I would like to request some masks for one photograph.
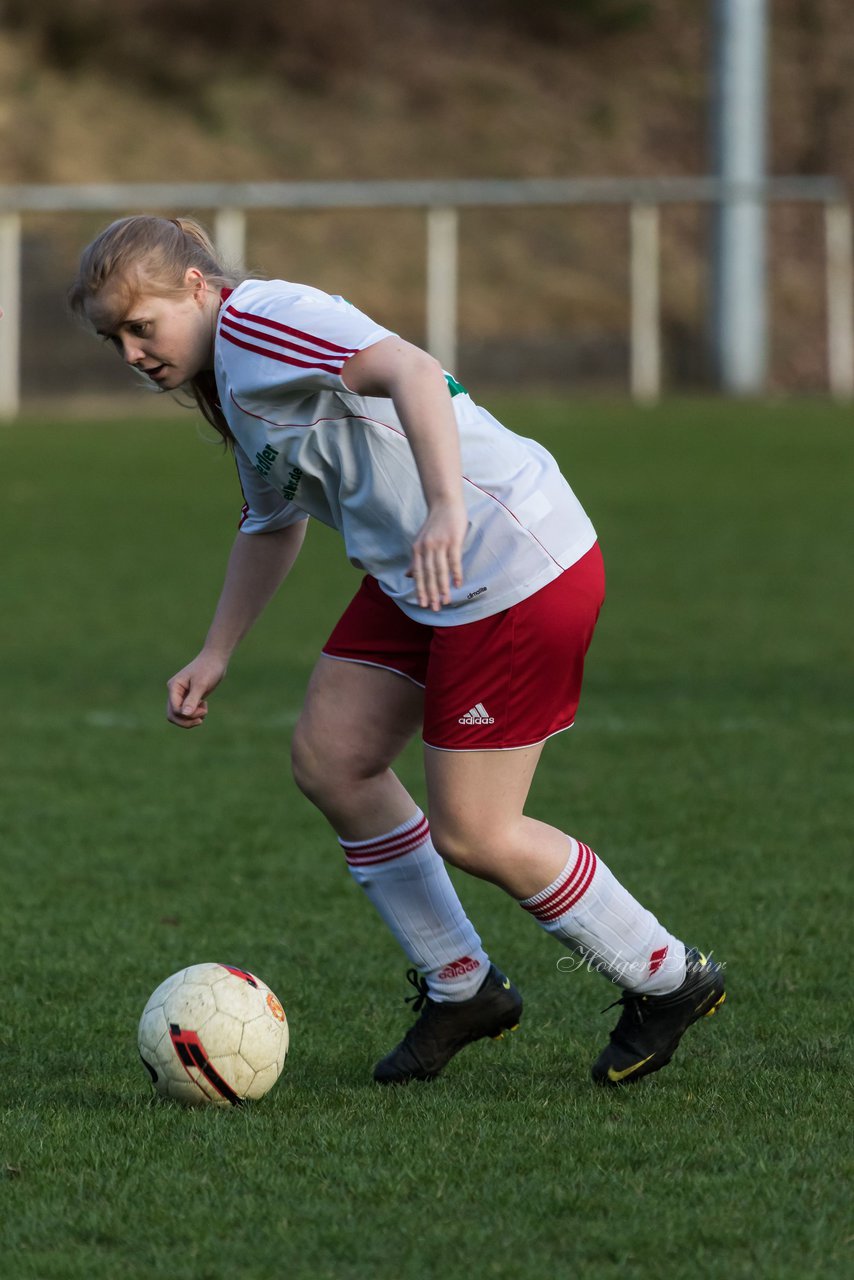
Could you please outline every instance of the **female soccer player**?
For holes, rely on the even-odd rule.
[[[341,532],[349,559],[367,574],[326,644],[311,677],[291,750],[295,781],[335,830],[349,868],[411,961],[417,1018],[399,1045],[376,1065],[374,1079],[385,1085],[435,1077],[464,1045],[517,1026],[523,1006],[517,989],[490,961],[450,882],[443,860],[502,887],[547,931],[622,988],[622,1016],[592,1070],[602,1084],[633,1082],[667,1064],[687,1026],[723,1003],[721,967],[674,937],[636,901],[585,843],[522,812],[545,740],[573,724],[587,651],[604,595],[602,559],[593,527],[554,461],[540,445],[505,429],[426,353],[395,335],[340,298],[291,282],[236,278],[223,269],[205,230],[192,220],[134,216],[113,223],[84,251],[69,301],[121,356],[163,391],[187,387],[234,453],[245,502],[221,593],[202,651],[168,681],[168,720],[184,729],[200,726],[235,649],[282,583],[299,553],[310,515]],[[392,771],[394,759],[421,727],[430,824]]]

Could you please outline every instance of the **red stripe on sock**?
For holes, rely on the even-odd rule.
[[[421,819],[412,829],[391,837],[383,837],[367,842],[360,842],[354,845],[340,840],[348,865],[360,866],[390,860],[408,853],[426,841],[429,835],[429,822],[423,815]]]
[[[552,897],[546,910],[542,906],[534,912],[541,921],[550,921],[557,919],[575,906],[587,890],[595,873],[596,859],[592,851],[585,845],[580,845],[580,855],[572,874],[557,896]]]
[[[340,842],[347,852],[355,855],[370,854],[376,851],[383,850],[410,839],[417,834],[424,839],[430,827],[426,816],[422,815],[418,822],[413,826],[402,832],[398,832],[391,836],[386,835],[369,841],[353,842],[344,841]]]
[[[567,870],[563,876],[547,896],[534,903],[522,902],[525,909],[540,917],[549,913],[567,897],[572,891],[579,873],[583,873],[587,869],[589,862],[587,847],[579,842],[577,858],[571,869]]]
[[[541,921],[548,922],[557,919],[575,906],[587,891],[594,877],[597,863],[596,854],[587,846],[578,841],[578,856],[572,868],[548,896],[537,903],[530,904],[523,902],[519,904]]]

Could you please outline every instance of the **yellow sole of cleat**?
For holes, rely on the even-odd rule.
[[[518,1023],[513,1026],[506,1029],[494,1036],[490,1037],[493,1041],[498,1041],[503,1039],[506,1032],[513,1032],[518,1029],[519,1025]]]
[[[712,1016],[726,1000],[726,992],[724,992],[716,1003],[702,1016],[707,1017]]]

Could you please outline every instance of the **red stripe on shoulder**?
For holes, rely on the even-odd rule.
[[[328,340],[254,313],[241,312],[230,304],[226,308],[226,312],[242,320],[248,321],[310,342],[332,353],[338,353],[343,357],[348,357],[356,352],[359,348],[345,348]]]
[[[290,358],[254,344],[243,341],[225,330],[221,329],[221,336],[230,343],[241,348],[287,365],[299,368],[322,371],[341,375],[341,365],[323,363],[319,360],[311,361],[306,361]]]
[[[251,338],[282,348],[287,351],[313,357],[320,360],[332,362],[333,360],[340,361],[341,367],[345,362],[346,357],[334,357],[325,352],[301,344],[291,339],[282,338],[274,334],[236,322],[229,317],[223,317],[221,328],[221,334],[230,334],[239,333]]]

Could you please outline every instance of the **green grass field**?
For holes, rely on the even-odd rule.
[[[468,1049],[435,1084],[385,1092],[370,1084],[371,1065],[406,1028],[404,961],[347,875],[336,843],[288,778],[288,741],[314,655],[358,579],[329,531],[314,528],[294,575],[236,658],[204,729],[187,735],[165,725],[165,681],[201,644],[240,504],[231,463],[200,438],[193,418],[84,425],[32,420],[0,430],[3,578],[2,1002],[0,1016],[0,1272],[11,1280],[130,1280],[176,1274],[188,1280],[540,1277],[836,1277],[851,1267],[849,987],[845,893],[852,838],[852,568],[854,432],[850,411],[821,404],[673,404],[658,410],[506,399],[489,407],[552,447],[599,528],[610,584],[576,729],[548,746],[529,808],[587,841],[674,931],[727,961],[730,995],[722,1014],[692,1030],[672,1066],[633,1090],[605,1094],[588,1083],[589,1067],[615,1020],[611,990],[599,976],[558,971],[561,952],[514,903],[486,884],[456,879],[489,950],[526,994],[526,1017],[514,1037]],[[155,1101],[136,1055],[136,1022],[151,989],[174,969],[212,958],[253,968],[281,995],[291,1021],[292,1053],[277,1089],[249,1111],[193,1112]],[[416,748],[400,771],[422,801]]]

